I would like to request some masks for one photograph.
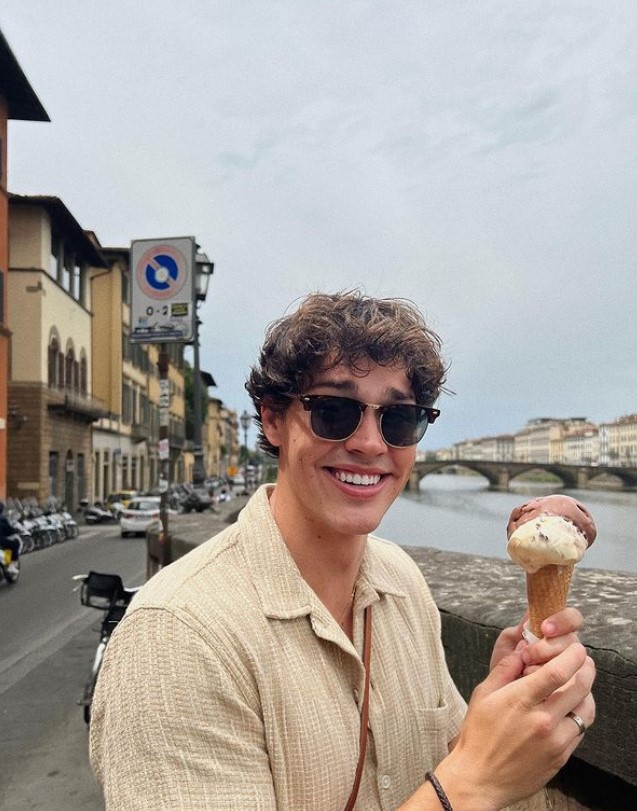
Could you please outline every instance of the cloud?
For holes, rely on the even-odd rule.
[[[533,416],[580,414],[602,421],[636,410],[634,289],[637,105],[633,53],[637,30],[637,7],[632,0],[565,0],[560,4],[405,0],[392,6],[373,0],[293,4],[279,0],[190,4],[187,16],[166,0],[115,1],[105,6],[41,4],[31,0],[4,0],[0,25],[53,120],[48,126],[17,122],[11,124],[10,185],[13,191],[59,194],[84,226],[95,230],[105,245],[151,236],[193,233],[217,266],[203,310],[203,362],[220,384],[216,394],[240,411],[248,404],[242,385],[266,325],[308,290],[364,286],[371,294],[409,297],[420,305],[444,340],[454,398],[444,398],[444,414],[426,441],[442,445],[469,437],[515,430]]]

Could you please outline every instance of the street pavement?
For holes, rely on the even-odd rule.
[[[35,808],[44,811],[104,811],[104,801],[92,773],[88,758],[88,730],[83,720],[81,708],[76,703],[86,679],[98,640],[100,613],[95,611],[95,622],[87,627],[85,623],[65,644],[27,673],[0,697],[0,722],[3,744],[0,748],[0,810],[5,811],[30,811]],[[194,533],[198,541],[211,537],[233,520],[247,498],[240,496],[218,506],[216,511],[176,516],[171,531],[187,530]],[[25,564],[25,577],[28,573],[28,558]]]

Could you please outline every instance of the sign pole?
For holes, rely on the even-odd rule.
[[[160,392],[159,415],[159,468],[160,516],[161,528],[159,536],[158,564],[160,569],[172,561],[168,520],[168,502],[170,473],[169,416],[170,399],[168,343],[189,343],[193,338],[196,313],[195,287],[196,243],[193,237],[174,237],[165,239],[135,240],[131,242],[130,256],[131,290],[130,332],[128,338],[131,343],[158,344],[160,348],[158,362]]]
[[[166,343],[161,343],[158,360],[158,369],[160,382],[159,435],[160,477],[159,481],[160,497],[160,515],[161,529],[159,539],[159,565],[161,569],[171,562],[171,555],[169,531],[168,504],[168,495],[170,472],[169,447],[169,417],[170,393],[168,373],[169,359]]]

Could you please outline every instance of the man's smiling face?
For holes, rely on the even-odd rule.
[[[262,411],[264,430],[270,442],[279,448],[279,471],[276,490],[276,512],[294,532],[335,540],[363,536],[375,530],[389,507],[402,490],[409,476],[415,457],[415,446],[396,448],[386,445],[380,431],[377,411],[366,409],[357,430],[349,438],[339,441],[324,440],[314,435],[310,423],[310,415],[297,400],[292,402],[283,415],[277,415],[265,406]],[[314,376],[311,387],[304,394],[345,396],[367,403],[383,405],[414,402],[411,385],[403,369],[382,366],[368,360],[359,362],[355,371],[343,364],[321,371]]]

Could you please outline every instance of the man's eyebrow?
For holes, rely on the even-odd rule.
[[[312,389],[320,387],[330,389],[336,392],[340,392],[346,395],[354,395],[358,392],[356,383],[350,379],[340,380],[329,379],[325,380],[318,380],[313,384]],[[413,401],[414,397],[412,392],[407,393],[401,390],[390,386],[384,390],[382,399],[389,402],[402,402]]]

